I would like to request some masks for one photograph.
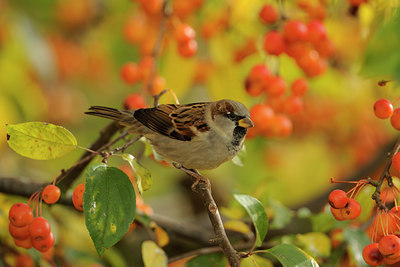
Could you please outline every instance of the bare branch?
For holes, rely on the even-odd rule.
[[[177,164],[174,164],[175,167],[185,172],[193,178],[195,182],[192,186],[193,190],[199,193],[200,196],[206,209],[215,233],[215,238],[209,241],[216,244],[220,247],[227,258],[229,263],[233,267],[240,266],[240,257],[237,251],[235,250],[227,237],[219,211],[211,192],[211,185],[209,181],[206,177],[201,176],[197,171],[193,170],[189,170]]]

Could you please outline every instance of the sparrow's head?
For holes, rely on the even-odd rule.
[[[236,101],[224,99],[213,103],[211,107],[211,115],[212,119],[218,128],[225,131],[229,131],[240,130],[245,134],[248,128],[255,126],[250,118],[250,114],[247,108],[241,103]]]

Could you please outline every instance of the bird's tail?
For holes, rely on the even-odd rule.
[[[133,124],[135,120],[136,121],[133,115],[134,111],[130,111],[118,110],[118,109],[101,106],[90,106],[89,111],[85,112],[85,114],[92,115],[109,119],[114,120],[120,122],[120,124],[127,126]]]

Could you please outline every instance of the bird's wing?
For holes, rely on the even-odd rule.
[[[174,139],[185,141],[190,141],[196,134],[196,129],[199,131],[203,131],[207,129],[207,125],[204,121],[204,110],[207,103],[192,103],[194,104],[181,105],[165,104],[152,108],[140,109],[135,111],[134,116],[137,120],[150,129],[156,132]]]

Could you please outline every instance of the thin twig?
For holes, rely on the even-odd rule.
[[[154,49],[152,52],[152,56],[154,60],[154,64],[153,64],[151,69],[150,70],[149,81],[146,89],[148,93],[153,86],[154,82],[154,78],[156,74],[156,61],[160,53],[164,36],[166,29],[167,18],[171,15],[171,11],[168,5],[168,1],[164,0],[162,10],[162,17],[160,22],[159,29]]]

